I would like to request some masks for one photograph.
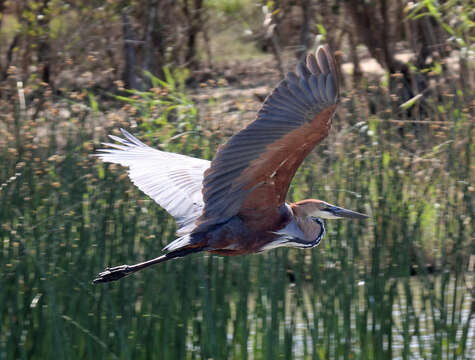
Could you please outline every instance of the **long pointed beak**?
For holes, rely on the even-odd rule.
[[[333,215],[338,218],[345,218],[360,219],[364,219],[369,217],[368,215],[360,213],[343,208],[331,205],[328,205],[324,210],[329,212]]]

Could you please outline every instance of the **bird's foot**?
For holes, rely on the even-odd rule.
[[[106,268],[103,272],[99,273],[97,277],[93,281],[94,284],[101,283],[109,282],[118,280],[132,273],[133,272],[130,266],[128,265],[120,265],[122,266],[118,266],[110,268]]]

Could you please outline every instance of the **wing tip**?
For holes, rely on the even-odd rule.
[[[338,74],[338,69],[336,61],[334,54],[336,52],[333,52],[328,44],[326,44],[318,47],[316,51],[315,55],[318,61],[323,63],[323,66],[328,66],[328,72],[332,74],[337,78]]]
[[[117,143],[105,142],[100,143],[105,147],[97,149],[94,155],[99,157],[103,155],[111,152],[118,153],[125,153],[138,148],[151,148],[139,140],[134,136],[124,129],[120,127],[120,130],[124,138],[111,134],[107,136]]]
[[[331,98],[336,102],[338,98],[339,92],[339,76],[338,69],[335,57],[333,52],[328,44],[326,44],[318,47],[315,53],[316,62],[317,62],[322,72],[328,75],[332,75],[327,77],[327,96]],[[332,90],[329,91],[329,85]]]

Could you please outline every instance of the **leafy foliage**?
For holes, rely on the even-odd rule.
[[[192,72],[172,64],[140,77],[147,88],[125,89],[119,74],[116,50],[122,47],[120,40],[103,47],[87,44],[72,30],[79,23],[89,30],[82,35],[96,45],[93,29],[109,29],[103,37],[113,39],[124,2],[31,1],[14,23],[11,13],[1,20],[11,25],[6,42],[30,28],[30,47],[18,46],[1,87],[0,150],[0,314],[0,358],[8,358],[241,359],[419,358],[450,359],[473,359],[473,207],[474,150],[473,83],[469,82],[473,64],[470,56],[464,57],[462,45],[470,52],[473,43],[469,22],[473,9],[470,2],[417,2],[409,18],[422,19],[421,14],[442,22],[459,47],[468,67],[449,72],[442,56],[420,68],[410,63],[412,74],[428,76],[430,87],[409,99],[400,97],[390,84],[402,74],[389,74],[381,80],[363,78],[354,89],[346,82],[330,138],[318,147],[300,168],[289,192],[290,201],[313,196],[372,215],[367,222],[327,222],[328,232],[319,248],[309,251],[280,249],[260,255],[230,258],[200,254],[164,264],[117,283],[93,287],[90,279],[105,266],[137,262],[152,257],[174,237],[175,225],[171,217],[131,185],[125,169],[99,162],[91,155],[109,133],[116,133],[119,127],[130,128],[141,140],[162,149],[210,159],[224,137],[225,113],[213,128],[185,85]],[[65,67],[57,68],[54,81],[43,82],[41,68],[17,59],[37,60],[36,46],[46,37],[61,61],[74,68],[69,79],[59,76]],[[36,9],[47,3],[49,26],[39,22]],[[137,2],[125,2],[135,20],[144,16]],[[7,52],[2,53],[2,70],[8,64]],[[71,39],[64,48],[59,46],[66,35]],[[222,6],[210,0],[205,6]],[[319,31],[330,28],[322,22]]]

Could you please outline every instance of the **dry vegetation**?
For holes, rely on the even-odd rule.
[[[347,1],[155,0],[127,1],[0,0],[0,181],[0,358],[204,358],[268,359],[389,358],[473,359],[474,310],[473,305],[474,143],[474,5],[468,1]],[[174,225],[170,217],[131,185],[124,169],[103,165],[90,156],[107,135],[125,126],[149,144],[168,150],[211,159],[217,146],[252,119],[260,104],[285,71],[292,70],[302,55],[326,41],[335,49],[341,69],[342,94],[331,135],[309,157],[296,176],[289,195],[292,200],[313,196],[372,215],[367,223],[335,222],[328,224],[328,234],[319,248],[312,251],[283,250],[248,258],[194,257],[171,263],[111,287],[93,288],[89,280],[105,265],[147,259],[173,238]]]

